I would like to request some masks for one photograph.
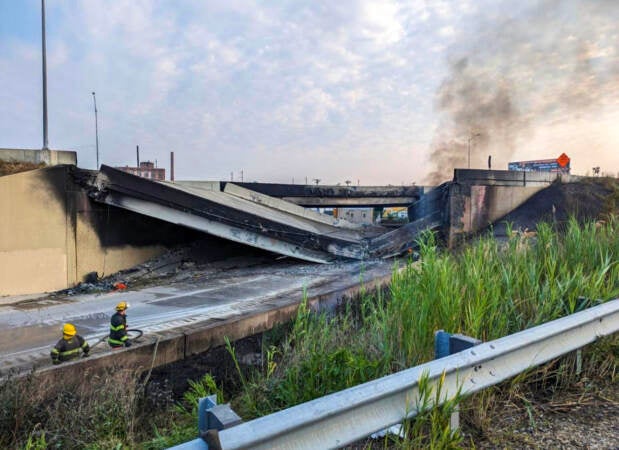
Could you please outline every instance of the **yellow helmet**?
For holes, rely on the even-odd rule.
[[[65,335],[71,337],[75,335],[76,333],[76,329],[74,325],[70,323],[66,323],[63,327],[63,335]]]
[[[129,306],[129,305],[127,302],[123,301],[117,304],[115,308],[117,312],[118,311],[122,311],[126,310]]]

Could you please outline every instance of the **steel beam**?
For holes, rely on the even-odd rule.
[[[341,197],[302,197],[286,196],[281,199],[305,207],[401,207],[410,205],[419,199],[419,197],[355,197],[351,198]]]

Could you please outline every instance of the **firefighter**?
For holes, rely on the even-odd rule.
[[[81,336],[77,334],[75,326],[69,322],[63,325],[63,337],[60,339],[52,350],[50,355],[54,365],[77,358],[78,358],[82,351],[85,358],[89,355],[90,348],[88,342],[84,340]]]
[[[127,302],[123,301],[116,305],[116,313],[111,317],[110,330],[108,341],[109,345],[113,348],[130,347],[131,345],[127,334],[126,311],[130,305]]]

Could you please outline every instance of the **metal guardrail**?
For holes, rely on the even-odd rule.
[[[470,394],[503,381],[531,367],[536,366],[591,343],[602,337],[619,331],[619,298],[577,313],[503,338],[481,344],[453,355],[436,360],[266,416],[218,432],[218,445],[210,445],[224,450],[239,449],[298,449],[337,448],[364,438],[372,433],[389,427],[417,414],[418,382],[422,376],[427,376],[434,385],[445,375],[441,390],[445,395],[443,400],[453,397],[460,387],[462,394]],[[208,448],[201,439],[201,446],[195,440],[197,446],[182,448]]]

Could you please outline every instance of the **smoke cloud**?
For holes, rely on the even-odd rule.
[[[540,3],[537,7],[523,13],[518,20],[504,20],[488,19],[487,23],[480,24],[476,40],[462,45],[461,50],[453,51],[449,63],[449,72],[436,93],[436,107],[441,117],[430,150],[430,163],[432,168],[426,180],[428,184],[436,184],[451,179],[455,167],[467,167],[469,150],[472,168],[486,168],[487,155],[492,155],[493,167],[505,169],[508,161],[519,154],[522,147],[542,127],[577,119],[592,112],[619,107],[619,35],[616,24],[619,19],[619,10],[614,1],[585,1],[565,2],[552,0]],[[553,157],[553,154],[540,154],[539,158]]]

